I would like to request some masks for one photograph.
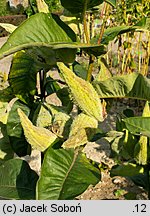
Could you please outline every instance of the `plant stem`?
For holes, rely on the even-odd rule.
[[[88,69],[87,78],[86,80],[90,82],[91,80],[93,68],[94,62],[95,57],[92,55],[90,55],[89,61],[89,65]]]
[[[140,46],[142,37],[142,33],[140,31],[139,35],[138,44],[138,71],[140,74],[141,64],[141,55]]]
[[[44,85],[45,85],[46,74],[44,70],[45,69],[43,69],[39,71],[40,83],[40,90],[41,96],[41,100],[45,99],[45,89]]]
[[[99,37],[98,42],[98,44],[100,44],[102,39],[103,34],[105,29],[107,18],[108,13],[109,5],[108,3],[104,2],[104,9],[103,7],[102,13],[100,17],[103,18],[103,23],[101,28]],[[104,17],[102,16],[105,15]]]
[[[84,32],[87,44],[88,43],[89,45],[90,41],[89,34],[87,24],[87,19],[86,15],[87,5],[88,0],[85,0],[84,8],[83,13],[83,22]]]

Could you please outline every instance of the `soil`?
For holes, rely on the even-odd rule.
[[[10,16],[0,16],[0,23],[7,23],[12,24],[17,26],[21,24],[26,18],[26,16],[24,15],[14,15]],[[4,28],[0,27],[0,37],[4,37],[9,35],[8,32],[6,32]]]

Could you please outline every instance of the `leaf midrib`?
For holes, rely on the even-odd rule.
[[[73,167],[78,156],[78,152],[79,154],[78,149],[75,149],[74,154],[74,156],[71,164],[70,165],[69,169],[68,170],[62,183],[62,185],[60,189],[59,198],[60,198],[63,192],[63,189],[66,181],[69,175],[69,174],[71,171]]]

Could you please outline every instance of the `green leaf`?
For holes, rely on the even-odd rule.
[[[43,57],[47,58],[51,56],[51,57],[60,58],[64,61],[69,62],[74,60],[76,50],[69,50],[71,51],[63,50],[58,51],[60,52],[54,51],[52,52],[51,48],[55,47],[55,43],[58,43],[60,45],[63,43],[68,43],[75,42],[76,40],[76,36],[74,32],[64,23],[57,17],[59,16],[48,14],[43,13],[39,13],[32,16],[20,25],[10,36],[7,41],[2,47],[0,50],[0,58],[1,58],[16,52],[17,51],[27,48],[32,48],[37,46],[39,50],[37,51],[39,56],[43,62],[43,59],[49,61]],[[45,47],[45,49],[40,50],[39,47]],[[60,47],[63,48],[63,46]],[[32,49],[31,52],[32,54]]]
[[[142,27],[146,26],[146,22],[147,18],[146,17],[142,17],[142,19],[137,22],[135,26],[142,26]]]
[[[95,88],[100,98],[118,98],[116,97],[123,98],[130,98],[144,100],[150,100],[150,79],[147,78],[142,75],[143,74],[137,73],[133,73],[128,75],[115,76],[106,80],[102,81],[93,81],[93,85]],[[140,85],[140,89],[139,87]]]
[[[11,67],[9,75],[9,82],[14,94],[15,95],[21,100],[26,103],[29,103],[30,101],[31,96],[33,96],[36,92],[36,77],[37,69],[34,60],[24,51],[20,51],[15,54],[13,58]]]
[[[116,7],[116,0],[104,0],[113,6]]]
[[[45,91],[47,92],[47,96],[57,92],[57,91],[61,89],[56,80],[55,80],[51,77],[50,76],[46,78]]]
[[[140,136],[139,142],[136,145],[134,151],[134,157],[137,163],[140,164],[145,165],[147,164],[148,148],[147,149],[148,145],[148,137],[144,136]],[[150,117],[150,109],[148,101],[147,100],[143,111],[143,112],[142,116],[145,117]]]
[[[141,166],[131,163],[127,163],[125,164],[113,167],[111,171],[111,176],[118,176],[129,177],[144,173],[144,168]]]
[[[87,68],[85,68],[80,64],[76,61],[73,63],[73,71],[74,71],[76,75],[85,80],[87,79],[87,75],[88,71],[85,69]]]
[[[19,157],[23,157],[27,155],[30,155],[31,153],[31,147],[28,142],[27,142],[23,133],[22,133],[21,137],[17,138],[19,137],[15,137],[11,136],[9,138],[11,145],[11,146],[13,150]]]
[[[73,107],[73,103],[70,98],[69,93],[69,88],[67,87],[63,87],[63,88],[57,91],[56,93],[57,97],[61,100],[62,104],[62,106],[64,106],[68,114],[69,113],[70,113]]]
[[[7,87],[4,89],[0,90],[0,101],[3,102],[8,102],[12,99],[13,99],[14,96],[13,96],[11,87],[9,87],[11,86]]]
[[[13,159],[6,162],[1,166],[0,167],[0,195],[1,199],[23,200],[31,199],[35,199],[35,191],[36,183],[38,179],[38,175],[32,170],[30,168],[27,162],[23,160],[17,159]]]
[[[24,111],[27,116],[29,115],[30,111],[30,109],[25,105],[18,100],[13,104],[13,105],[10,111],[8,116],[7,127],[7,132],[9,136],[16,137],[20,138],[22,136],[22,132],[23,132],[19,116],[17,110],[19,108],[20,108]]]
[[[108,67],[107,63],[105,59],[105,58],[102,57],[98,59],[98,65],[99,63],[100,70],[96,76],[95,79],[95,81],[102,81],[107,80],[107,79],[112,77],[112,74]]]
[[[103,3],[103,0],[76,0],[72,1],[68,0],[61,0],[61,2],[62,6],[72,13],[75,14],[79,13],[83,13],[84,9],[86,8],[88,10],[93,8],[94,7],[99,5]]]
[[[83,112],[92,117],[93,117],[99,121],[103,121],[103,115],[102,106],[101,102],[97,93],[93,87],[90,83],[78,77],[68,68],[62,63],[57,63],[58,66],[63,77],[69,88],[71,95],[72,96],[74,100]]]
[[[76,49],[79,48],[85,49],[85,51],[92,52],[96,52],[96,56],[98,51],[98,55],[106,53],[106,48],[102,45],[84,44],[76,42],[76,34],[72,30],[72,29],[59,19],[59,17],[53,14],[38,13],[32,16],[20,25],[10,36],[7,41],[0,50],[0,59],[21,50],[28,49],[28,54],[40,65],[49,69],[48,66],[55,65],[57,61],[62,61],[65,63],[72,63],[75,59]]]
[[[18,109],[18,113],[20,117],[22,127],[23,127],[25,137],[28,142],[33,148],[38,150],[41,151],[45,151],[50,145],[54,143],[54,142],[57,138],[57,136],[53,133],[50,131],[46,129],[41,127],[37,127],[32,124],[32,123],[27,117],[21,109]]]
[[[37,126],[38,127],[48,128],[52,123],[52,116],[50,112],[47,107],[40,103],[34,113],[33,119],[32,120],[33,124]]]
[[[111,41],[115,39],[115,37],[118,37],[116,36],[129,32],[137,30],[135,29],[139,29],[139,27],[137,26],[114,26],[116,27],[107,28],[104,33],[102,39],[101,43],[103,44],[107,44],[106,45]],[[99,36],[95,36],[97,37],[92,38],[91,43],[97,43],[98,41]],[[141,27],[140,32],[142,29]]]
[[[42,167],[41,174],[41,176],[38,182],[37,187],[37,199],[50,200],[64,200],[73,199],[80,194],[85,191],[87,187],[91,184],[93,185],[97,184],[100,179],[100,171],[92,165],[90,163],[84,155],[75,151],[71,149],[67,150],[61,149],[55,149],[49,148],[46,153]]]
[[[147,163],[147,150],[148,138],[145,136],[141,136],[139,141],[136,145],[134,151],[134,156],[136,163],[142,165],[146,165]]]
[[[38,11],[39,12],[49,13],[48,5],[46,4],[44,0],[36,0]]]
[[[63,111],[61,111],[57,113],[53,116],[52,126],[52,130],[53,132],[54,133],[59,137],[66,139],[68,137],[69,133],[70,126],[72,122],[72,118],[62,110]]]
[[[128,159],[132,159],[134,156],[134,149],[138,141],[137,137],[136,137],[127,130],[123,130],[125,131],[125,137],[123,143],[122,155],[126,156],[124,155],[127,154],[127,158],[125,157],[123,158],[130,160]]]
[[[127,118],[122,120],[124,121],[127,128],[130,132],[136,135],[141,135],[139,134],[150,137],[150,117],[130,117],[132,118]]]
[[[91,54],[95,56],[96,57],[98,57],[104,54],[106,54],[107,50],[106,52],[105,46],[101,44],[99,45],[97,45],[99,43],[95,43],[97,44],[94,43],[93,45],[91,44],[93,43],[89,44],[90,45],[86,47],[84,44],[80,46],[80,45],[79,43],[79,48],[83,48],[81,49],[84,50],[88,55],[92,55]],[[95,44],[95,46],[93,46],[94,44]]]
[[[124,133],[122,132],[114,131],[110,131],[106,134],[105,138],[110,144],[111,145],[112,153],[112,154],[114,157],[119,155],[119,157],[123,146]]]
[[[20,108],[25,112],[27,116],[29,115],[30,111],[30,109],[25,105],[18,100],[16,101],[15,101],[9,113],[7,123],[7,133],[9,136],[9,138],[12,148],[17,155],[21,157],[22,156],[26,156],[24,155],[30,154],[30,147],[28,143],[26,141],[24,136],[23,131],[20,120],[19,116],[17,112],[17,109]]]
[[[7,160],[12,158],[14,157],[14,153],[11,147],[8,135],[7,134],[6,125],[1,122],[0,123],[0,164]]]

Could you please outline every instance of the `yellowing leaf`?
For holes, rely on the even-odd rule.
[[[16,26],[11,24],[5,23],[0,23],[0,26],[6,30],[7,32],[11,33],[18,27]]]
[[[69,138],[63,143],[62,147],[65,148],[75,148],[82,145],[86,144],[91,136],[94,135],[95,132],[97,127],[98,127],[98,121],[94,118],[89,116],[82,113],[76,117],[71,126],[71,130],[69,136]]]
[[[144,107],[142,116],[145,117],[150,117],[150,108],[149,103],[150,102],[146,101],[145,107]]]
[[[70,90],[70,92],[74,100],[83,112],[92,117],[93,117],[99,121],[103,121],[103,111],[100,99],[97,93],[92,85],[88,82],[82,79],[77,76],[67,67],[62,63],[57,63],[58,66]]]
[[[46,4],[44,0],[36,0],[37,5],[39,13],[40,12],[49,13],[48,5]]]
[[[147,152],[148,138],[145,136],[141,135],[138,143],[136,144],[134,152],[135,159],[138,164],[145,165],[147,164]],[[148,101],[147,101],[144,108],[142,116],[145,117],[150,117],[150,109]]]
[[[97,128],[98,126],[98,121],[92,117],[89,116],[84,114],[85,113],[82,113],[76,117],[73,122],[71,126],[71,130],[69,136],[72,136],[76,134],[80,129],[91,128]]]
[[[57,138],[57,136],[53,133],[50,131],[46,129],[41,127],[37,127],[32,124],[32,123],[27,117],[21,109],[18,109],[18,113],[20,117],[22,128],[23,126],[24,134],[25,136],[27,141],[30,143],[33,148],[38,150],[41,151],[45,151],[50,145],[54,143],[54,142]]]
[[[112,74],[108,67],[106,60],[102,57],[98,59],[99,67],[100,65],[100,70],[95,79],[95,81],[103,81],[107,79],[112,77]]]
[[[147,145],[148,139],[147,137],[142,135],[140,138],[139,142],[136,144],[134,151],[134,156],[137,163],[141,165],[146,165],[147,163]]]
[[[54,119],[52,123],[52,131],[58,135],[58,136],[66,138],[67,137],[68,137],[70,124],[70,120],[71,120],[70,116],[63,112],[58,112],[58,113],[54,115]]]

